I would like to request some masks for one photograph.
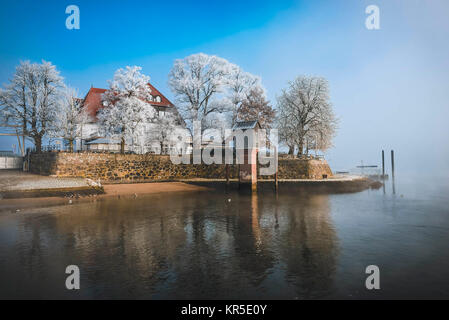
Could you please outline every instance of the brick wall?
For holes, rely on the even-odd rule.
[[[47,152],[32,154],[30,160],[30,172],[44,175],[54,175],[60,177],[81,177],[97,179],[104,181],[124,181],[143,180],[152,181],[201,178],[218,179],[226,179],[225,165],[185,164],[176,165],[171,162],[169,156],[157,155],[126,155],[116,154]],[[322,179],[325,173],[329,178],[332,173],[326,161],[314,160],[279,159],[279,179],[296,179],[303,178]],[[238,178],[238,165],[230,165],[230,178]],[[263,176],[262,179],[273,178],[272,176]]]

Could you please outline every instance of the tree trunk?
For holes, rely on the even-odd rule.
[[[70,139],[69,142],[69,152],[72,153],[73,153],[73,139]]]
[[[304,143],[302,140],[298,145],[298,151],[297,156],[300,157],[303,155]]]
[[[26,131],[27,125],[26,118],[23,119],[22,132],[22,156],[25,156],[26,147],[25,146],[25,136],[27,129]],[[26,113],[26,108],[25,111]]]
[[[125,153],[125,138],[123,137],[121,138],[120,149],[120,153],[123,154]]]
[[[294,153],[294,146],[289,146],[289,150],[288,153],[289,155],[293,155]]]
[[[81,151],[82,153],[83,149],[83,124],[81,124],[80,139],[80,144],[79,151]]]
[[[21,155],[25,156],[26,151],[25,140],[25,135],[26,134],[22,133],[23,134],[22,139],[22,146],[23,150],[22,152],[23,154]]]
[[[42,137],[40,136],[37,136],[33,137],[36,150],[37,153],[40,153],[42,150]]]

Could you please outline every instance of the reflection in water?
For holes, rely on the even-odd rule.
[[[287,265],[287,276],[294,285],[298,296],[308,298],[319,298],[329,290],[333,275],[335,271],[335,262],[337,251],[337,245],[334,230],[329,219],[329,215],[330,209],[327,195],[318,195],[300,199],[302,205],[295,208],[291,207],[287,209],[288,221],[288,226],[281,237],[281,243],[285,242],[290,245],[279,248],[283,258]]]
[[[271,298],[310,298],[328,294],[331,289],[337,251],[337,239],[330,220],[328,195],[314,195],[301,197],[284,195],[278,198],[274,195],[204,194],[203,193],[154,196],[131,200],[115,199],[42,209],[19,216],[9,215],[0,219],[0,238],[1,280],[8,285],[0,287],[0,297],[77,298]],[[81,290],[75,293],[64,289],[65,267],[70,264],[79,265],[81,272]]]
[[[336,298],[449,298],[449,201],[447,197],[449,186],[446,180],[437,185],[435,179],[428,184],[404,183],[395,185],[401,197],[392,195],[390,183],[386,185],[387,190],[367,190],[362,193],[330,195],[308,195],[301,193],[262,193],[251,195],[232,193],[191,193],[140,197],[134,200],[114,199],[32,210],[28,212],[0,214],[0,298],[221,298],[225,299],[264,298],[281,299]],[[381,290],[374,292],[365,289],[365,267],[371,264],[378,265],[381,271]],[[65,290],[65,268],[72,264],[79,265],[81,272],[81,291]]]

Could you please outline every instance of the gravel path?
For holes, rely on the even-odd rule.
[[[0,170],[0,191],[25,190],[41,189],[62,188],[81,187],[88,186],[86,179],[82,178],[59,178],[47,176],[43,176],[21,171],[13,170]]]

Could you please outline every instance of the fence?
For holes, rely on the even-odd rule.
[[[0,169],[22,169],[23,163],[23,159],[21,156],[13,155],[0,155]]]

